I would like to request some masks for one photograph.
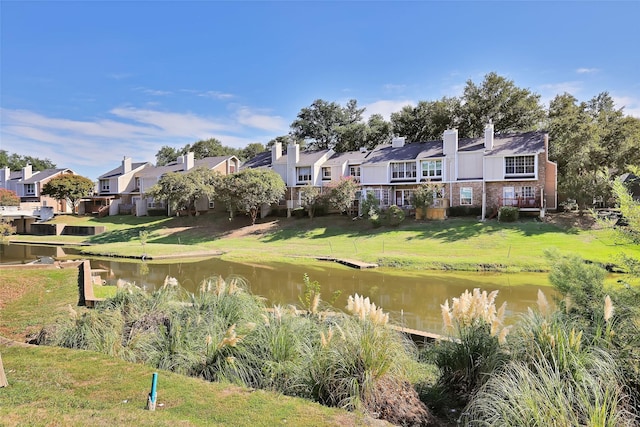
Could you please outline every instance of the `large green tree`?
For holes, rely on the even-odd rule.
[[[547,125],[550,137],[550,158],[558,163],[559,189],[567,197],[576,199],[583,208],[589,205],[594,198],[607,200],[611,195],[610,185],[613,178],[627,170],[634,165],[640,164],[640,119],[625,116],[622,108],[616,108],[613,99],[604,91],[587,102],[580,102],[573,96],[566,93],[556,96],[550,103]]]
[[[261,153],[266,151],[265,146],[261,143],[251,143],[241,150],[239,157],[242,160],[246,160],[254,158],[257,155]]]
[[[75,214],[77,206],[82,198],[92,195],[94,188],[94,184],[92,180],[83,176],[72,174],[62,174],[53,178],[44,184],[42,188],[42,194],[60,200],[67,200],[71,205]]]
[[[351,209],[356,193],[360,186],[352,177],[343,177],[336,183],[331,186],[328,196],[328,201],[331,206],[342,213],[349,213]]]
[[[298,113],[297,117],[291,125],[293,138],[306,140],[309,148],[313,150],[327,149],[336,147],[343,139],[347,135],[352,135],[359,136],[359,127],[355,125],[361,122],[364,108],[358,108],[356,100],[351,99],[344,108],[337,103],[317,99],[309,107],[305,107]],[[350,143],[341,142],[344,144],[351,145]]]
[[[533,130],[541,127],[546,114],[540,102],[540,95],[533,93],[527,89],[517,87],[514,82],[493,72],[485,76],[483,82],[478,85],[471,80],[467,81],[461,101],[459,116],[461,120],[458,124],[461,137],[478,137],[483,135],[485,124],[490,120],[494,123],[494,130],[498,133]]]
[[[12,170],[20,170],[28,164],[32,165],[33,170],[41,171],[47,169],[55,169],[57,165],[48,159],[41,159],[36,157],[24,155],[24,156],[14,153],[9,154],[6,150],[0,150],[0,167],[8,166]]]
[[[185,209],[190,217],[195,209],[198,200],[205,197],[213,199],[222,181],[222,177],[219,172],[213,171],[203,167],[197,167],[186,173],[178,172],[171,172],[164,175],[159,179],[158,183],[151,187],[145,194],[148,197],[166,202],[171,210],[176,210]]]
[[[286,188],[285,184],[281,177],[275,172],[267,169],[244,169],[237,173],[228,175],[223,178],[222,189],[220,192],[220,198],[232,211],[236,209],[249,215],[253,225],[262,206],[276,203],[284,196]]]
[[[394,133],[398,135],[406,138],[408,142],[422,142],[441,139],[445,130],[453,128],[457,126],[460,103],[458,98],[450,98],[445,97],[436,101],[420,101],[415,107],[408,105],[404,107],[398,112],[392,113],[391,118]]]
[[[232,155],[241,156],[242,149],[240,149],[224,146],[220,141],[215,138],[210,138],[208,139],[198,141],[192,144],[187,144],[181,148],[176,148],[168,146],[163,146],[156,154],[156,165],[161,166],[176,161],[177,157],[193,151],[195,159],[202,159],[208,157],[212,157]]]

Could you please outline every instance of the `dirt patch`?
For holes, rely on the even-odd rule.
[[[555,213],[548,213],[545,217],[545,222],[556,225],[564,229],[578,228],[584,230],[596,229],[600,227],[592,215],[588,213],[581,214],[577,212],[559,212]]]

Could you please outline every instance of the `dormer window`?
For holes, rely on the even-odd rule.
[[[106,192],[110,191],[110,181],[107,179],[101,179],[100,182],[100,191],[102,192]]]
[[[26,197],[27,196],[34,196],[35,194],[35,184],[31,183],[29,184],[24,184],[24,189]]]
[[[349,174],[356,182],[360,182],[361,173],[361,169],[359,165],[349,166]]]
[[[416,162],[396,162],[391,164],[391,172],[392,180],[410,180],[416,178]]]
[[[422,172],[422,178],[429,180],[433,180],[442,179],[442,160],[428,160],[421,162]]]
[[[298,184],[305,183],[307,183],[311,181],[311,167],[298,167],[297,169],[296,167],[297,173],[297,180]]]
[[[326,181],[327,180],[331,180],[331,168],[329,167],[322,167],[322,179]]]

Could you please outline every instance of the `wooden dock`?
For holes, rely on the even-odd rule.
[[[336,262],[349,267],[359,269],[377,268],[379,265],[374,263],[370,263],[364,262],[358,260],[346,259],[331,257],[322,256],[320,257],[316,257],[317,260],[324,261]]]

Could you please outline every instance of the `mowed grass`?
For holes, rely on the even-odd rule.
[[[292,425],[301,426],[338,425],[361,425],[366,423],[362,415],[324,407],[302,399],[297,399],[263,391],[256,391],[228,384],[212,383],[167,372],[160,371],[158,383],[158,403],[162,404],[154,413],[144,409],[151,382],[152,369],[146,366],[128,363],[92,352],[46,347],[7,345],[0,344],[0,353],[10,387],[0,389],[0,425],[7,426],[119,425],[252,426]],[[69,315],[69,306],[80,313],[85,309],[77,306],[77,272],[75,268],[58,270],[0,269],[0,335],[21,341],[44,325],[55,322],[56,318]]]
[[[119,216],[101,218],[81,217],[57,217],[56,221],[79,225],[106,225],[107,232],[94,237],[74,237],[76,243],[85,242],[93,245],[82,249],[89,254],[111,254],[131,256],[150,255],[154,256],[171,255],[196,256],[203,253],[224,253],[224,259],[239,261],[273,261],[296,262],[295,258],[325,256],[354,259],[410,270],[437,269],[506,271],[547,271],[550,264],[544,252],[554,248],[563,253],[575,253],[588,260],[604,264],[617,264],[621,253],[640,258],[640,247],[619,240],[612,229],[569,229],[533,219],[523,219],[515,223],[501,223],[495,220],[480,222],[474,219],[455,218],[444,221],[419,221],[409,218],[398,227],[373,228],[367,220],[353,220],[346,216],[335,215],[311,219],[279,218],[267,218],[252,227],[246,217],[237,217],[230,222],[226,216],[205,215],[191,218],[170,218]],[[34,241],[56,240],[56,236],[18,236],[13,239],[28,237]],[[147,242],[143,247],[139,238],[141,230],[149,231]]]

